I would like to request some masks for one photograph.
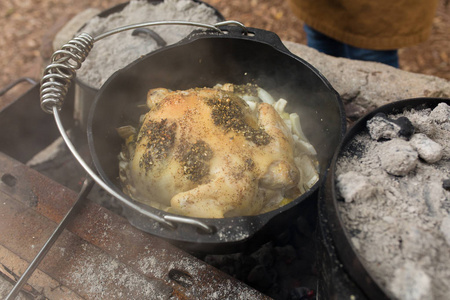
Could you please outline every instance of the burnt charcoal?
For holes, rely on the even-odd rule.
[[[401,129],[399,132],[399,135],[408,139],[414,134],[415,130],[414,126],[413,125],[410,120],[406,117],[400,117],[397,119],[390,119],[393,123],[397,124]]]
[[[316,287],[318,278],[317,272],[315,264],[317,252],[315,246],[314,234],[316,218],[300,217],[296,221],[291,227],[272,241],[263,245],[253,252],[248,252],[220,255],[206,255],[201,259],[220,270],[256,289],[274,299],[280,300],[301,299],[297,293],[291,291],[300,286],[308,287],[314,293],[311,289]],[[313,297],[303,299],[315,299]]]
[[[313,299],[315,294],[314,291],[306,287],[296,287],[298,288],[293,289],[290,294],[290,300],[300,300]]]
[[[253,257],[252,256],[242,255],[239,259],[239,263],[237,267],[236,266],[236,270],[235,274],[230,274],[230,275],[234,276],[240,280],[244,281],[247,277],[247,276],[253,268],[257,265],[258,265],[258,261]]]
[[[277,259],[280,260],[286,264],[291,264],[297,257],[297,253],[295,248],[291,245],[286,245],[288,246],[280,247],[276,247],[275,250],[277,255]]]
[[[442,187],[446,190],[450,190],[450,179],[445,179],[444,181],[443,179]]]
[[[258,265],[252,269],[248,275],[247,279],[250,284],[263,291],[269,288],[276,282],[277,276],[276,272],[272,269],[266,267],[262,265]]]
[[[254,253],[254,257],[258,260],[260,264],[269,267],[274,265],[275,259],[273,251],[274,251],[273,246],[269,243],[267,244],[262,246],[259,250]]]
[[[220,269],[221,271],[230,275],[233,274],[235,274],[235,270],[234,266],[230,265],[223,265],[225,266],[221,266]]]
[[[275,238],[274,243],[275,246],[279,246],[281,247],[286,245],[290,242],[292,234],[290,229],[284,231]]]
[[[303,217],[299,217],[297,220],[297,222],[295,224],[295,229],[297,233],[308,238],[313,238],[313,236],[314,228],[311,227],[313,227],[307,219]]]
[[[413,125],[410,120],[406,117],[400,117],[396,119],[392,119],[388,118],[386,114],[382,113],[377,113],[374,117],[367,122],[367,128],[368,126],[370,136],[375,140],[391,139],[399,137],[399,138],[403,138],[408,140],[414,134],[415,130]]]

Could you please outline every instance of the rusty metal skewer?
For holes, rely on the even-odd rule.
[[[93,186],[95,182],[88,176],[84,181],[81,188],[76,201],[61,221],[47,241],[22,275],[8,295],[4,300],[11,300],[15,299],[18,294],[23,286],[27,281],[33,273],[47,253],[51,248],[65,228],[68,224],[73,218],[83,202],[83,201],[89,193]]]

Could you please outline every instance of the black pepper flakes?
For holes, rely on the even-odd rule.
[[[247,170],[251,170],[250,171],[254,169],[255,165],[255,161],[254,163],[253,159],[249,158],[245,160],[245,162]]]
[[[182,154],[181,159],[181,164],[183,168],[184,173],[188,179],[195,182],[199,181],[209,174],[209,162],[213,156],[213,152],[207,143],[199,139],[197,142],[186,147],[186,151]]]
[[[234,85],[234,93],[241,95],[243,95],[258,96],[258,86],[255,84],[248,83],[244,85]]]
[[[149,121],[145,123],[142,127],[139,135],[138,142],[144,137],[148,138],[147,139],[146,152],[141,156],[139,163],[139,167],[147,172],[150,171],[154,164],[158,160],[165,159],[168,153],[174,144],[177,124],[176,123],[168,124],[167,119],[163,119],[159,122],[155,121]]]
[[[255,143],[256,145],[260,146],[269,144],[271,139],[270,135],[266,133],[263,128],[254,128],[257,126],[251,126],[247,121],[243,109],[244,105],[242,100],[234,95],[226,94],[222,97],[218,96],[211,99],[207,99],[206,103],[212,107],[211,116],[216,126],[220,126],[224,128],[226,132],[231,131],[244,136],[244,138]]]

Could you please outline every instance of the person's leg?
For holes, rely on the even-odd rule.
[[[374,50],[359,48],[348,45],[346,45],[346,53],[345,57],[352,59],[367,61],[371,61],[383,63],[394,67],[399,69],[399,65],[398,50]]]
[[[319,32],[305,24],[304,26],[304,30],[306,34],[307,38],[307,44],[308,46],[317,50],[320,52],[330,55],[338,57],[344,57],[345,53],[344,45],[338,41],[335,40]]]

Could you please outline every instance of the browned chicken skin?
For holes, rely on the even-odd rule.
[[[280,116],[270,104],[260,102],[254,111],[239,97],[229,91],[212,88],[200,88],[183,91],[170,91],[162,88],[149,90],[147,101],[150,111],[146,114],[136,139],[134,152],[130,159],[128,180],[133,186],[131,193],[134,198],[149,205],[151,201],[156,201],[170,208],[171,212],[196,217],[218,218],[256,214],[276,208],[289,190],[295,189],[299,181],[300,173],[294,162],[293,143],[292,134]]]

